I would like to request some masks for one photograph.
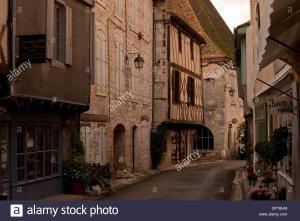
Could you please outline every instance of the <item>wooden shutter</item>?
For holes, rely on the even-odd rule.
[[[202,96],[201,98],[202,92],[202,85],[201,87],[202,83],[201,80],[197,79],[195,81],[195,105],[198,106],[202,106]]]
[[[96,84],[99,85],[100,85],[101,79],[100,75],[101,71],[101,57],[100,59],[101,51],[101,39],[100,30],[97,30],[96,33],[96,57],[95,55],[96,61]]]
[[[100,163],[101,165],[105,165],[107,162],[106,153],[107,155],[107,151],[106,134],[106,130],[105,126],[101,126],[97,128],[97,148],[96,159],[96,163]]]
[[[179,76],[180,84],[179,90],[180,94],[180,102],[187,102],[187,78],[186,74],[182,73],[179,74],[180,78]]]
[[[147,80],[146,75],[147,77],[148,66],[146,62],[144,64],[143,70],[142,85],[143,83],[142,96],[142,101],[145,105],[147,101],[146,102],[147,96],[147,83],[146,78]]]
[[[120,43],[119,51],[120,59],[119,57],[120,65],[120,92],[123,93],[124,93],[126,89],[125,72],[124,54],[123,48],[123,44],[121,43]]]
[[[268,140],[267,129],[267,104],[264,103],[264,104],[257,105],[255,108],[255,118],[256,126],[255,124],[256,130],[256,142],[266,141]]]
[[[97,30],[97,41],[96,48],[97,46],[96,53],[96,58],[97,84],[100,88],[101,95],[106,95],[107,89],[106,91],[107,86],[106,67],[106,40],[105,33],[101,30]]]
[[[91,157],[92,155],[90,147],[90,127],[86,126],[82,126],[80,129],[80,131],[81,139],[84,145],[85,149],[85,158],[86,162],[91,162]]]
[[[115,0],[115,15],[119,16],[120,18],[121,16],[121,0]]]
[[[54,18],[54,0],[47,0],[47,25],[46,30],[47,34],[46,39],[47,37],[47,44],[46,55],[48,59],[53,59],[54,55]]]
[[[116,85],[117,95],[120,95],[120,57],[119,50],[120,52],[119,46],[120,48],[119,42],[116,42],[115,54],[116,60],[116,66],[115,70],[116,70],[115,76],[116,80]]]
[[[100,57],[101,61],[101,91],[103,95],[106,95],[107,89],[107,82],[106,65],[106,37],[104,32],[102,30],[100,34],[101,36],[101,47],[100,49],[101,53]]]
[[[134,2],[134,30],[137,31],[138,29],[139,19],[140,21],[138,14],[138,12],[139,0],[133,0]]]
[[[66,64],[71,65],[72,65],[72,8],[68,6],[66,6],[66,47],[65,60]]]

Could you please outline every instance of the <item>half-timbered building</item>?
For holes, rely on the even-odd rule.
[[[178,16],[170,12],[164,13],[166,9],[165,1],[156,1],[154,9],[154,33],[154,62],[156,65],[154,69],[154,86],[153,117],[153,128],[154,132],[159,127],[164,126],[167,132],[166,143],[164,150],[164,155],[161,164],[162,167],[177,163],[184,159],[193,151],[197,129],[203,122],[203,108],[202,85],[201,56],[201,50],[205,43],[204,38],[188,24]]]

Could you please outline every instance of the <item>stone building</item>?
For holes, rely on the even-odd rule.
[[[244,122],[243,111],[243,101],[239,98],[238,93],[237,74],[235,68],[233,36],[232,33],[220,15],[213,5],[209,0],[203,0],[199,1],[195,0],[189,0],[191,6],[199,21],[199,28],[203,33],[204,38],[207,42],[207,46],[203,50],[203,60],[202,64],[203,76],[204,116],[204,123],[212,132],[214,139],[214,149],[217,157],[227,158],[229,157],[238,150],[239,143],[238,138],[238,127]]]
[[[81,136],[86,149],[86,161],[93,163],[99,163],[102,165],[109,163],[111,169],[116,175],[118,171],[126,169],[130,172],[137,172],[149,170],[151,164],[150,155],[150,132],[152,117],[152,14],[153,2],[150,0],[141,1],[137,0],[96,0],[93,14],[94,40],[95,46],[93,52],[93,63],[94,75],[91,81],[91,93],[90,110],[81,116]],[[139,61],[143,63],[143,67],[137,67]]]
[[[182,20],[199,35],[203,38],[205,45],[200,46],[200,65],[201,85],[197,90],[201,90],[200,97],[204,100],[201,104],[200,113],[204,115],[200,120],[194,121],[196,133],[191,133],[192,138],[187,142],[187,154],[194,149],[200,149],[206,155],[210,155],[215,158],[228,157],[238,146],[238,127],[244,121],[243,114],[243,102],[238,96],[238,91],[237,78],[234,63],[234,56],[233,35],[210,1],[204,0],[182,0],[179,5],[176,0],[167,0],[165,1],[156,1],[154,16],[156,40],[155,41],[156,54],[154,60],[157,79],[154,81],[155,87],[154,98],[154,126],[158,126],[158,122],[172,121],[170,114],[171,108],[168,111],[168,98],[170,101],[170,89],[171,85],[164,79],[159,76],[165,73],[170,73],[167,68],[170,64],[166,47],[172,47],[169,42],[167,29],[168,25],[162,22],[169,19],[170,14],[174,14]],[[169,142],[176,144],[176,139],[171,134]],[[159,120],[156,119],[155,114],[157,115]],[[169,153],[166,151],[165,155]]]
[[[155,35],[154,44],[154,87],[153,122],[154,128],[160,125],[166,125],[168,129],[168,137],[162,164],[166,165],[177,162],[181,160],[195,149],[199,149],[203,152],[203,156],[210,155],[217,158],[229,156],[229,149],[234,149],[237,145],[237,129],[239,124],[243,122],[243,104],[242,100],[238,98],[236,74],[233,63],[233,36],[232,34],[210,1],[202,1],[182,0],[179,5],[177,0],[167,0],[163,1],[155,1],[154,10],[154,31]],[[179,70],[183,65],[172,60],[172,53],[176,53],[175,57],[180,59],[183,55],[189,65],[196,65],[196,72],[191,70],[189,66],[184,69],[183,73],[187,72],[194,76],[199,75],[199,86],[194,83],[195,97],[199,96],[201,101],[194,110],[185,109],[182,106],[182,111],[178,108],[178,120],[173,113],[172,103],[173,65]],[[179,35],[176,36],[172,35],[172,26],[174,22],[171,15],[178,17],[186,29],[183,36]],[[201,55],[196,61],[191,60],[191,46],[190,42],[195,42],[191,35],[197,35],[202,39],[196,52]],[[189,84],[183,81],[179,91],[188,97],[189,89]],[[178,43],[181,39],[183,46],[187,48],[181,52],[172,45],[174,37]],[[189,100],[180,101],[181,106],[186,105],[192,109],[189,105]],[[191,119],[195,110],[197,118]]]
[[[201,49],[205,42],[201,35],[179,17],[171,13],[169,7],[169,1],[155,1],[154,8],[154,52],[154,61],[156,65],[154,69],[154,91],[153,114],[153,131],[165,125],[166,129],[166,142],[162,161],[160,166],[163,167],[180,162],[184,159],[192,152],[195,147],[195,139],[197,135],[197,129],[202,127],[203,119],[202,90],[201,57]]]

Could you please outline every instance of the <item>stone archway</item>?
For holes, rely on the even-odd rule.
[[[113,168],[115,173],[126,168],[126,132],[125,128],[122,124],[118,124],[115,128],[114,130],[113,137]]]

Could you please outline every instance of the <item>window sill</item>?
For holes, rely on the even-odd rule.
[[[96,85],[96,96],[106,97],[107,96],[107,92],[105,91],[106,92],[102,92],[99,85]]]
[[[56,178],[63,177],[59,174],[55,174],[57,175],[50,176],[46,176],[41,178],[37,178],[33,180],[23,181],[18,181],[16,182],[16,186],[19,186],[31,184],[40,182],[45,181]]]
[[[55,60],[51,60],[51,66],[57,68],[65,70],[66,69],[66,65],[59,61]]]

